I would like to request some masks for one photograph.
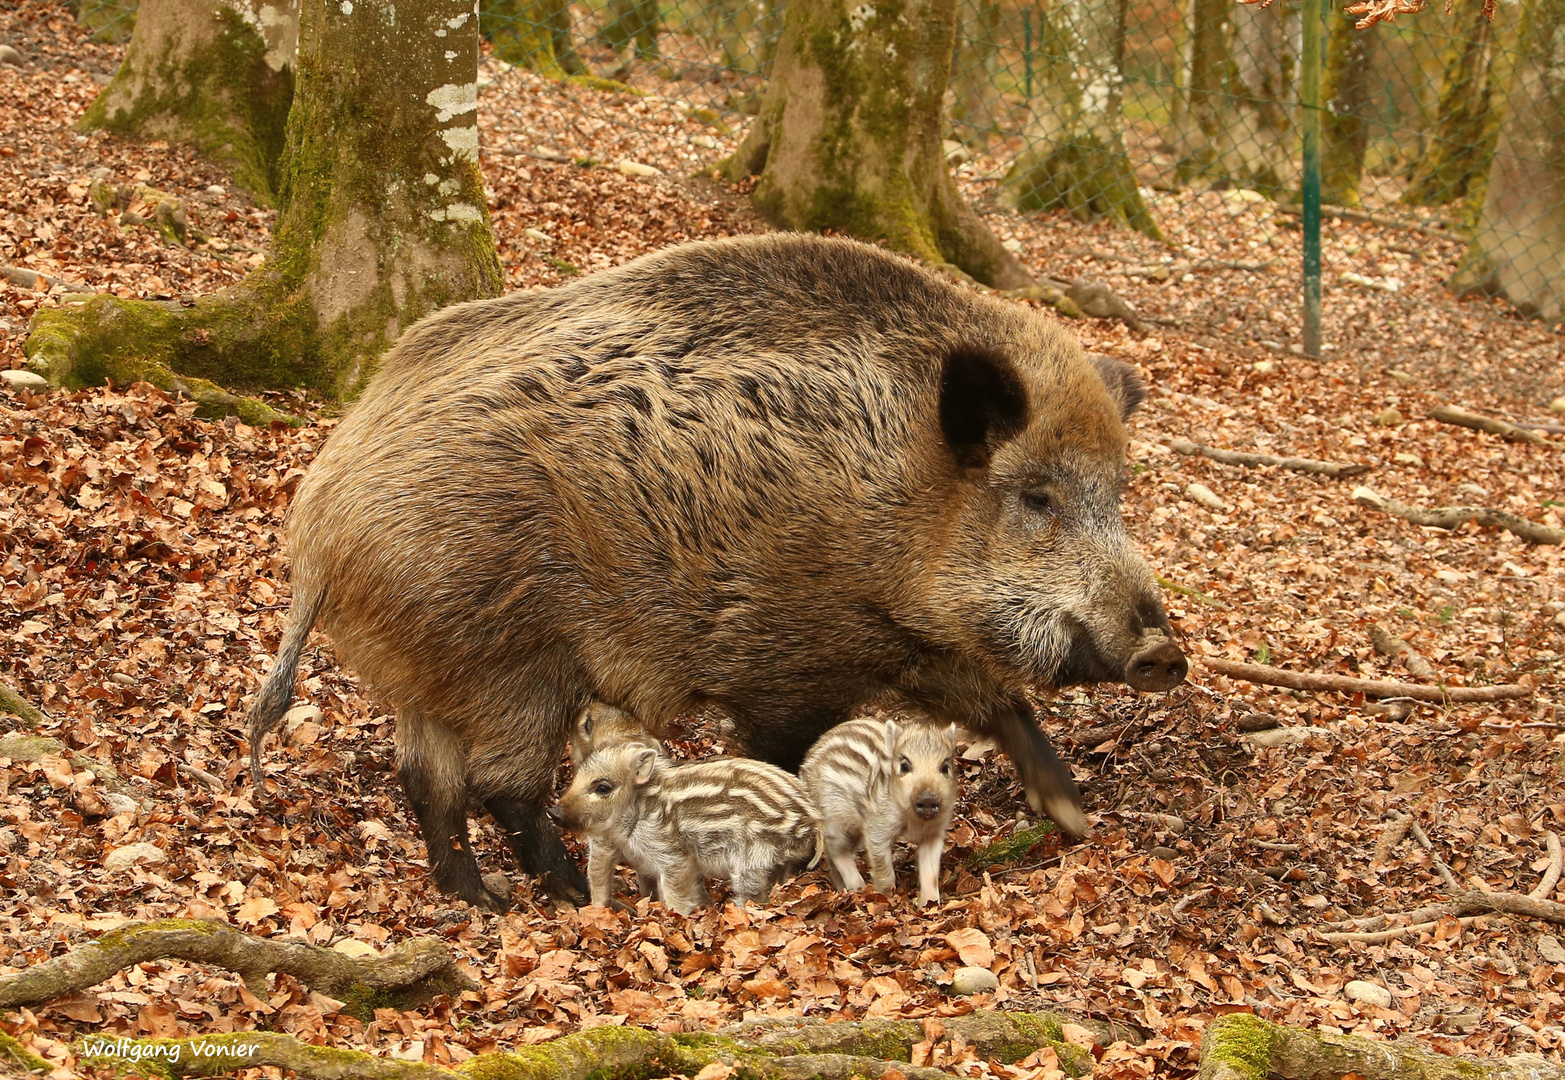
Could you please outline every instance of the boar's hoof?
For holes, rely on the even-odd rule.
[[[1157,692],[1168,691],[1183,682],[1188,672],[1188,662],[1181,650],[1170,641],[1163,639],[1134,653],[1126,663],[1124,675],[1125,682],[1137,690]]]

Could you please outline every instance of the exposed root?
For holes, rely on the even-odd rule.
[[[1565,543],[1565,530],[1540,524],[1507,512],[1476,506],[1458,506],[1427,508],[1416,507],[1382,496],[1367,487],[1359,487],[1351,494],[1354,502],[1408,520],[1414,524],[1453,530],[1470,521],[1485,527],[1502,528],[1533,543],[1555,545]]]
[[[368,1012],[378,1004],[411,1003],[434,996],[472,988],[472,982],[455,967],[448,947],[430,938],[414,939],[381,956],[352,959],[336,951],[293,941],[273,941],[254,937],[218,920],[165,919],[127,924],[67,953],[0,979],[0,1008],[38,1005],[91,987],[124,969],[145,961],[171,958],[210,964],[237,973],[254,995],[265,997],[267,973],[286,973],[317,990],[347,1003],[352,1011]]]
[[[1565,854],[1562,850],[1561,841],[1557,833],[1550,831],[1546,835],[1546,845],[1550,863],[1538,885],[1528,893],[1528,897],[1535,900],[1546,900],[1551,896],[1561,877],[1565,864]]]
[[[1241,663],[1203,656],[1201,663],[1217,673],[1249,682],[1306,691],[1361,693],[1368,697],[1385,698],[1408,698],[1421,701],[1458,703],[1485,702],[1524,698],[1532,696],[1532,688],[1518,684],[1501,684],[1477,687],[1444,687],[1299,672],[1266,666]]]
[[[1555,447],[1561,444],[1545,437],[1537,431],[1497,418],[1481,415],[1458,407],[1441,405],[1431,410],[1430,415],[1432,419],[1497,435],[1508,441],[1521,442],[1547,447]]]
[[[1358,463],[1335,463],[1309,459],[1220,449],[1180,439],[1169,440],[1168,446],[1177,453],[1184,455],[1199,455],[1221,463],[1249,467],[1273,466],[1288,470],[1327,476],[1338,479],[1359,475],[1370,470],[1371,465]]]
[[[19,694],[4,683],[0,683],[0,714],[13,715],[30,724],[39,723],[47,719],[45,714],[23,698]]]

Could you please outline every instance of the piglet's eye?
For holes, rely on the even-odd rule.
[[[951,765],[950,761],[944,761],[941,766],[941,774],[948,777],[951,773]]]
[[[909,774],[912,769],[911,763],[907,758],[902,758],[899,763],[899,772],[904,775]]]
[[[599,779],[593,784],[591,789],[593,793],[599,796],[606,796],[612,793],[614,789],[614,784],[606,779]]]

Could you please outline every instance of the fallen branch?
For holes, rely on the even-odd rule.
[[[1365,211],[1342,207],[1321,206],[1321,213],[1323,217],[1354,221],[1381,227],[1417,231],[1432,235],[1447,235],[1451,226],[1444,222],[1430,224],[1376,214]],[[1291,204],[1281,204],[1276,207],[1277,212],[1298,216],[1302,214],[1302,207]]]
[[[1394,659],[1399,659],[1406,670],[1415,677],[1429,679],[1438,678],[1438,674],[1429,662],[1424,658],[1405,641],[1394,636],[1379,624],[1372,624],[1369,630],[1371,643],[1376,652],[1383,656]]]
[[[1470,521],[1485,527],[1503,528],[1533,543],[1556,545],[1565,543],[1565,530],[1540,524],[1507,512],[1473,506],[1421,508],[1398,502],[1378,494],[1371,489],[1361,486],[1352,491],[1353,502],[1397,516],[1418,525],[1437,527],[1452,530]]]
[[[227,786],[218,776],[182,761],[176,764],[176,771],[180,774],[199,781],[215,791],[223,792],[227,790]]]
[[[177,1040],[94,1040],[76,1046],[83,1059],[105,1063],[130,1060],[155,1064],[159,1076],[211,1076],[259,1066],[279,1067],[307,1080],[470,1080],[474,1077],[502,1077],[506,1080],[637,1080],[649,1076],[696,1075],[715,1063],[750,1080],[845,1080],[882,1077],[891,1069],[911,1080],[951,1080],[947,1071],[910,1064],[913,1043],[931,1039],[916,1021],[866,1021],[852,1024],[811,1021],[777,1024],[763,1020],[710,1033],[671,1034],[632,1027],[600,1027],[509,1052],[493,1051],[470,1059],[457,1070],[385,1058],[361,1051],[319,1047],[276,1032],[240,1032]],[[1047,1046],[1054,1049],[1065,1074],[1083,1077],[1092,1071],[1093,1055],[1063,1039],[1063,1022],[1079,1023],[1106,1041],[1131,1036],[1134,1029],[1078,1021],[1052,1014],[1000,1013],[987,1010],[941,1021],[943,1036],[958,1035],[981,1057],[1011,1064]],[[860,1052],[840,1052],[816,1047],[849,1047]]]
[[[1425,1080],[1562,1080],[1565,1069],[1539,1056],[1477,1059],[1449,1056],[1420,1049],[1401,1041],[1386,1042],[1328,1032],[1303,1030],[1276,1025],[1252,1015],[1235,1013],[1214,1018],[1204,1027],[1198,1080],[1254,1080],[1257,1076],[1296,1080],[1355,1075],[1366,1080],[1403,1080],[1413,1076]]]
[[[1274,466],[1293,471],[1324,475],[1339,479],[1359,475],[1370,470],[1372,465],[1356,463],[1334,463],[1304,458],[1284,457],[1267,454],[1219,449],[1185,440],[1175,439],[1169,441],[1168,446],[1177,453],[1185,455],[1199,455],[1221,463],[1249,467]]]
[[[472,982],[455,967],[450,951],[442,942],[418,937],[383,955],[353,959],[333,950],[294,941],[274,941],[254,937],[218,920],[166,919],[131,923],[105,933],[93,941],[14,974],[0,976],[0,1008],[38,1005],[91,987],[138,963],[169,958],[210,964],[238,974],[253,994],[266,998],[266,974],[285,973],[331,997],[363,1006],[375,999],[416,1000],[472,988]]]
[[[1509,441],[1526,443],[1548,447],[1561,445],[1534,430],[1497,418],[1481,415],[1458,407],[1442,405],[1430,410],[1430,418],[1444,422],[1497,435]]]
[[[1548,899],[1552,894],[1560,879],[1565,866],[1565,857],[1559,836],[1550,830],[1546,835],[1546,847],[1550,859],[1550,863],[1539,883],[1528,895],[1531,899]]]
[[[1357,941],[1378,943],[1413,933],[1432,930],[1441,919],[1455,915],[1465,927],[1473,921],[1469,916],[1483,917],[1490,913],[1503,913],[1533,918],[1565,925],[1565,905],[1545,898],[1536,888],[1533,894],[1524,895],[1516,892],[1494,892],[1472,888],[1451,901],[1392,916],[1377,916],[1330,925],[1356,925],[1361,929],[1351,932],[1321,932],[1320,937],[1331,942]],[[1388,925],[1392,919],[1406,920],[1406,924]],[[1556,837],[1550,855],[1559,850]],[[1556,864],[1551,864],[1550,872],[1554,871]]]
[[[1453,892],[1461,892],[1461,887],[1451,870],[1440,856],[1432,842],[1417,821],[1413,821],[1410,827],[1411,833],[1420,846],[1424,848],[1442,879]]]
[[[1335,943],[1358,942],[1366,944],[1381,944],[1407,935],[1434,931],[1439,924],[1437,919],[1378,931],[1334,932],[1324,932],[1320,934],[1323,939]],[[1488,914],[1462,918],[1457,921],[1464,929],[1490,917]]]
[[[1367,697],[1384,698],[1406,697],[1421,701],[1445,703],[1489,702],[1530,697],[1533,688],[1517,684],[1502,684],[1479,687],[1456,687],[1434,686],[1292,671],[1263,665],[1255,665],[1204,657],[1200,662],[1219,674],[1249,682],[1304,691],[1340,692],[1349,694],[1362,693]]]

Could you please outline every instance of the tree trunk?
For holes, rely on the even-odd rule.
[[[1381,53],[1381,28],[1355,29],[1355,16],[1332,12],[1323,77],[1322,100],[1327,104],[1322,121],[1322,150],[1321,181],[1323,202],[1354,207],[1360,204],[1359,190],[1369,138],[1376,62]]]
[[[1280,5],[1264,9],[1251,5],[1235,5],[1229,14],[1234,24],[1232,83],[1230,91],[1237,96],[1229,122],[1223,125],[1222,169],[1226,180],[1270,194],[1294,187],[1298,172],[1291,114],[1297,68],[1288,21],[1297,17]]]
[[[955,32],[956,0],[879,0],[851,5],[848,0],[793,0],[788,8],[777,60],[758,116],[728,168],[735,179],[759,175],[752,199],[762,214],[776,225],[806,231],[831,229],[867,240],[880,240],[935,264],[951,264],[985,284],[1004,289],[1032,287],[1034,281],[958,194],[942,154],[943,100],[950,73]]]
[[[286,121],[293,93],[298,36],[299,0],[142,0],[126,55],[112,82],[104,89],[79,123],[84,129],[99,128],[141,139],[159,138],[194,144],[207,156],[231,167],[235,181],[267,202],[275,195],[280,178],[277,171],[284,147]]]
[[[1521,15],[1520,39],[1477,226],[1467,257],[1454,282],[1456,286],[1507,298],[1522,314],[1552,322],[1565,320],[1565,0],[1528,0]],[[1507,17],[1503,9],[1496,19]]]
[[[1058,74],[1069,81],[1064,89],[1063,115],[1048,119],[1027,133],[1028,147],[1012,167],[1004,180],[1005,201],[1023,210],[1068,209],[1079,218],[1106,217],[1120,221],[1156,239],[1162,237],[1140,193],[1124,144],[1121,105],[1128,0],[1066,0],[1049,11],[1049,21],[1062,20],[1057,30],[1066,43],[1069,68]],[[1086,73],[1084,84],[1076,73]]]
[[[100,296],[73,307],[39,312],[25,347],[32,367],[60,385],[142,378],[166,386],[186,375],[249,387],[308,386],[332,396],[350,396],[368,379],[376,359],[410,323],[446,304],[498,293],[501,281],[477,159],[477,18],[447,0],[372,0],[304,0],[296,100],[289,118],[280,213],[268,262],[243,282],[186,308]]]
[[[1229,82],[1232,63],[1230,52],[1229,0],[1188,0],[1189,32],[1180,58],[1183,64],[1184,107],[1176,111],[1168,142],[1174,150],[1179,177],[1187,182],[1196,177],[1214,174],[1225,120],[1225,91]]]
[[[524,66],[549,78],[560,78],[585,72],[585,67],[575,50],[571,34],[571,16],[568,0],[483,0],[479,13],[480,33],[492,43],[496,56],[509,63]]]
[[[710,0],[700,8],[693,21],[696,31],[707,45],[721,51],[721,66],[729,70],[754,75],[762,69],[764,60],[763,31],[759,30],[764,16],[758,17],[761,0]]]
[[[1001,13],[999,0],[958,0],[958,46],[950,87],[954,97],[951,114],[959,139],[980,150],[987,150],[990,138],[997,128],[993,104],[998,96],[994,75],[994,67],[998,50],[997,35]]]
[[[1473,184],[1488,170],[1493,144],[1485,149],[1483,137],[1489,114],[1497,104],[1490,82],[1493,27],[1483,13],[1483,0],[1459,0],[1453,25],[1465,27],[1461,33],[1452,35],[1447,47],[1437,118],[1430,136],[1431,144],[1402,200],[1410,205],[1436,206],[1466,198]]]

